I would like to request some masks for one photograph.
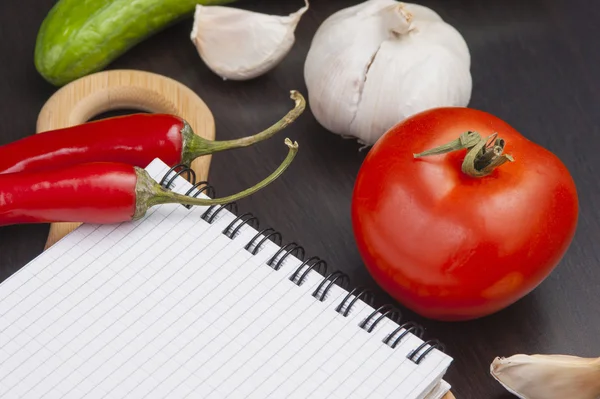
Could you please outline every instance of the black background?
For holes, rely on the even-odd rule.
[[[499,0],[424,0],[420,3],[433,8],[464,35],[472,54],[473,93],[470,106],[498,115],[531,139],[556,153],[569,168],[578,186],[581,210],[577,234],[568,252],[556,271],[530,295],[500,313],[480,320],[463,323],[440,323],[422,319],[405,310],[405,318],[413,318],[427,327],[427,335],[443,340],[455,360],[447,377],[458,399],[511,398],[489,375],[489,365],[494,357],[522,353],[558,353],[598,357],[597,339],[600,328],[598,308],[600,237],[598,160],[600,114],[598,66],[600,62],[597,39],[600,35],[600,10],[594,0]],[[364,156],[356,142],[339,138],[320,127],[308,110],[284,135],[299,141],[301,149],[293,165],[279,181],[239,203],[240,211],[251,211],[260,217],[262,227],[273,226],[289,241],[301,242],[309,254],[327,258],[331,267],[346,271],[355,283],[359,282],[378,292],[377,304],[390,301],[367,274],[355,247],[349,214],[353,182]],[[114,68],[131,68],[161,73],[182,82],[200,95],[214,113],[218,139],[240,137],[267,127],[290,109],[289,89],[297,89],[306,95],[302,69],[312,36],[320,23],[335,11],[354,4],[358,0],[314,0],[296,30],[297,42],[288,57],[272,72],[249,82],[225,82],[213,74],[201,61],[189,38],[192,22],[191,18],[141,43],[110,66]],[[38,111],[56,89],[40,77],[33,66],[33,51],[38,27],[53,4],[52,0],[7,0],[0,3],[0,145],[34,133]],[[262,179],[277,166],[286,152],[280,140],[269,140],[253,147],[214,155],[209,177],[220,195],[231,194]],[[0,282],[41,253],[48,231],[48,225],[0,227]],[[238,2],[235,6],[273,14],[287,14],[301,7],[303,1],[250,0]]]

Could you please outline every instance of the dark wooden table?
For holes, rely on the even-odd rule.
[[[470,106],[491,112],[509,122],[528,137],[556,153],[570,169],[579,188],[581,211],[577,234],[564,260],[551,276],[529,296],[504,311],[484,319],[463,323],[440,323],[422,319],[406,311],[406,315],[427,327],[427,333],[444,341],[455,360],[447,377],[458,399],[511,398],[489,375],[489,364],[494,357],[519,353],[559,353],[586,356],[599,356],[598,337],[600,330],[598,291],[600,284],[600,177],[600,158],[596,157],[600,144],[600,53],[594,40],[600,35],[600,8],[591,0],[534,0],[526,1],[424,0],[422,4],[432,7],[463,33],[471,49],[474,88]],[[239,203],[241,210],[254,212],[261,220],[261,226],[275,226],[287,241],[301,242],[308,253],[326,258],[332,267],[348,272],[354,282],[360,281],[379,293],[377,304],[391,301],[368,276],[355,247],[349,214],[352,185],[364,155],[355,142],[344,140],[322,129],[308,111],[285,134],[299,141],[301,149],[293,167],[274,185]],[[290,109],[289,89],[297,89],[307,94],[303,79],[303,63],[316,27],[330,14],[359,0],[315,0],[297,29],[297,44],[282,64],[266,76],[247,82],[224,82],[210,72],[201,61],[189,39],[191,19],[174,26],[133,49],[110,67],[140,69],[167,75],[191,87],[206,101],[215,115],[218,139],[239,137],[263,129]],[[7,0],[0,3],[0,145],[34,133],[36,119],[41,106],[55,90],[38,75],[33,64],[33,51],[38,28],[54,0]],[[281,161],[284,151],[280,140],[272,140],[250,148],[214,155],[209,178],[221,195],[230,194],[263,178]],[[43,251],[48,225],[0,227],[0,282]],[[283,15],[298,9],[302,1],[249,0],[238,3],[239,7]]]

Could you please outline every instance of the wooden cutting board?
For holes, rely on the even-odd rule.
[[[42,108],[38,117],[36,129],[37,133],[81,124],[107,111],[124,110],[133,110],[157,113],[168,113],[177,115],[185,119],[191,126],[195,134],[210,140],[215,138],[215,125],[213,115],[202,99],[186,86],[170,78],[152,73],[134,70],[109,70],[90,75],[67,84],[54,93]],[[45,248],[48,248],[80,225],[80,223],[52,223]],[[209,154],[197,159],[190,165],[196,174],[197,181],[207,180],[211,158]]]
[[[81,78],[62,87],[47,101],[41,110],[37,122],[37,133],[80,124],[85,122],[104,112],[124,109],[158,113],[168,113],[175,114],[187,120],[195,134],[210,140],[215,139],[215,125],[213,115],[202,99],[184,85],[170,78],[152,73],[132,70],[111,70],[104,71]],[[79,226],[79,223],[52,223],[46,245],[46,249]],[[205,156],[193,161],[191,165],[196,174],[197,181],[207,180],[211,157]],[[442,399],[455,399],[455,397],[450,393]]]

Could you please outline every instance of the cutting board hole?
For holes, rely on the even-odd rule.
[[[118,110],[114,110],[103,112],[95,116],[88,121],[94,121],[113,117],[129,115],[139,113],[149,113],[149,112],[133,109],[122,109]]]

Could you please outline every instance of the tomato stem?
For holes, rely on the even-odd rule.
[[[223,151],[249,146],[272,137],[277,133],[284,129],[298,118],[305,111],[306,102],[301,93],[293,89],[290,93],[290,98],[295,101],[295,106],[282,118],[274,124],[266,129],[253,135],[232,140],[218,141],[207,140],[193,133],[188,124],[181,130],[184,137],[184,142],[182,158],[182,163],[189,165],[192,161],[198,157]]]
[[[481,136],[476,132],[468,131],[461,134],[460,137],[448,143],[420,153],[418,154],[414,154],[415,158],[431,155],[437,155],[459,150],[463,149],[467,149],[471,148],[481,141]]]
[[[454,151],[465,149],[467,150],[461,169],[464,173],[472,177],[481,177],[486,176],[492,173],[494,169],[507,162],[513,162],[514,159],[511,155],[503,153],[505,145],[504,139],[497,137],[497,133],[492,134],[484,140],[478,132],[468,131],[461,134],[459,138],[440,146],[425,151],[417,154],[413,154],[415,158],[433,155],[438,155]]]

